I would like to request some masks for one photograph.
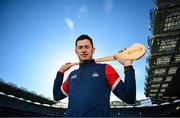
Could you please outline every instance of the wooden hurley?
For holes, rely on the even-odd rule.
[[[116,60],[115,56],[117,56],[121,59],[128,59],[137,60],[141,58],[143,55],[144,57],[144,55],[146,51],[146,49],[144,45],[139,43],[136,43],[134,44],[130,47],[118,52],[118,53],[114,55],[101,58],[95,59],[95,62],[101,62],[110,61],[114,61]],[[77,65],[80,63],[78,62],[74,63],[71,64],[75,65]]]

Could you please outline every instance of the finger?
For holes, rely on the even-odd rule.
[[[123,52],[123,50],[120,50],[119,53]]]
[[[114,59],[117,60],[117,56],[115,54]]]
[[[121,60],[118,56],[114,56],[114,57],[118,62],[122,64],[122,58]]]
[[[71,62],[67,62],[67,63],[64,64],[66,65],[71,64]]]
[[[117,60],[120,60],[120,58],[116,55],[113,57]]]
[[[117,61],[123,65],[123,59],[119,58],[116,54],[114,57]]]

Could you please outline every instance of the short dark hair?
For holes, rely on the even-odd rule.
[[[92,38],[89,36],[85,34],[80,35],[77,39],[76,38],[75,46],[77,46],[77,43],[78,41],[86,39],[89,40],[92,45],[92,47],[94,47]]]

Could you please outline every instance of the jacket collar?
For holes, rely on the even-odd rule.
[[[80,63],[80,67],[83,67],[87,65],[95,64],[95,60],[93,59],[89,60],[87,60]]]

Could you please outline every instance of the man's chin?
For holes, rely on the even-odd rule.
[[[83,59],[80,61],[87,61],[91,59],[89,59]]]
[[[81,62],[91,60],[90,58],[84,58],[79,60],[81,60]]]

